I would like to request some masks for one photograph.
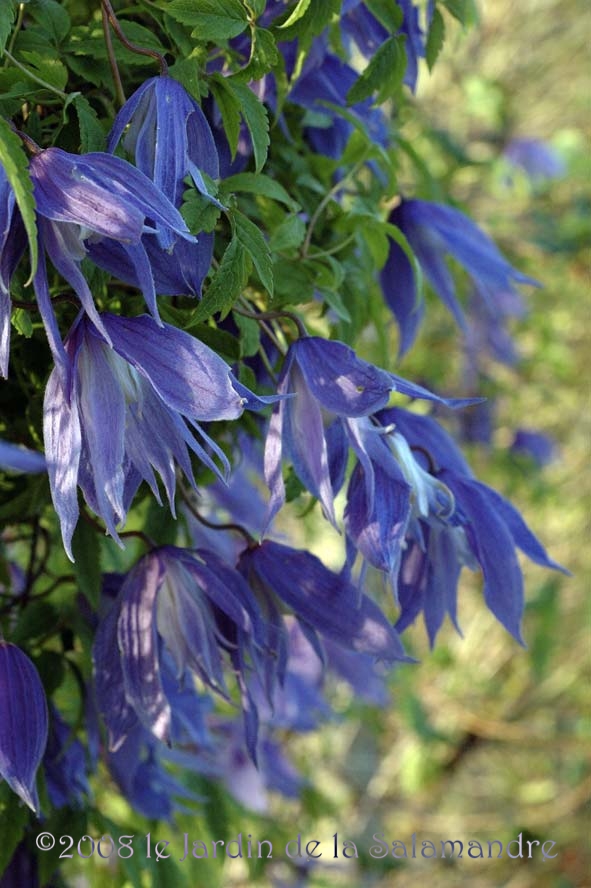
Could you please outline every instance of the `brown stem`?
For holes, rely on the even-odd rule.
[[[106,16],[118,39],[127,49],[134,53],[150,57],[158,61],[161,74],[167,74],[168,70],[168,66],[163,56],[155,50],[137,46],[129,41],[124,34],[117,19],[111,4],[110,0],[102,0],[102,4],[103,16]]]
[[[109,61],[115,87],[116,95],[121,106],[125,104],[126,99],[120,74],[115,55],[110,33],[108,12],[104,3],[101,4],[103,32]]]

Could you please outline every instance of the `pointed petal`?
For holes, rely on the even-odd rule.
[[[10,787],[38,815],[40,808],[35,782],[36,774],[46,746],[48,733],[48,714],[45,693],[37,671],[30,660],[16,645],[0,640],[0,776],[4,778]]]

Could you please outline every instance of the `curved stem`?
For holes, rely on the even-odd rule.
[[[159,63],[161,75],[167,74],[168,70],[168,66],[164,57],[155,50],[150,49],[138,46],[132,43],[125,37],[111,4],[110,0],[102,0],[103,14],[106,16],[118,39],[128,50],[136,54],[143,55],[155,59]]]
[[[112,74],[117,98],[122,107],[126,100],[121,78],[115,55],[110,33],[109,18],[104,2],[101,6],[102,16],[103,31],[107,53]]]
[[[238,308],[235,304],[232,310],[239,314],[257,321],[278,320],[282,318],[286,318],[292,321],[298,329],[298,335],[305,338],[308,334],[303,321],[294,313],[287,311],[278,311],[252,312],[246,309]]]
[[[201,524],[209,529],[218,530],[227,530],[239,533],[243,536],[249,545],[256,541],[252,534],[241,525],[237,523],[219,523],[213,522],[206,518],[198,512],[184,488],[179,483],[178,489],[185,504],[194,518]]]
[[[58,96],[64,100],[68,98],[68,94],[57,88],[34,73],[14,57],[8,49],[4,49],[4,54],[9,61],[16,67],[24,73],[31,79],[44,88]]]

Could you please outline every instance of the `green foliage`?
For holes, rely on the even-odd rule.
[[[406,67],[405,34],[391,37],[382,44],[376,52],[365,70],[348,92],[347,100],[350,105],[361,102],[377,92],[376,103],[380,104],[394,97],[400,91]]]
[[[0,53],[3,52],[11,32],[16,13],[17,3],[13,0],[6,0],[0,7]]]
[[[167,13],[183,24],[194,27],[192,35],[195,39],[205,42],[226,40],[237,36],[243,32],[248,24],[247,9],[240,0],[171,0],[166,7]]]
[[[35,215],[35,204],[25,151],[20,140],[5,120],[0,118],[0,159],[9,182],[14,192],[16,201],[22,216],[27,235],[30,254],[30,280],[35,275],[38,261],[37,230]]]

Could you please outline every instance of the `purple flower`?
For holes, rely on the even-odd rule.
[[[39,799],[35,783],[37,771],[46,747],[48,732],[48,714],[45,693],[37,671],[30,659],[15,645],[0,639],[0,775],[17,795],[38,815],[40,808]]]
[[[171,251],[178,238],[193,240],[179,212],[154,183],[139,170],[120,158],[104,153],[92,153],[81,156],[70,154],[58,148],[51,148],[41,151],[30,160],[30,171],[37,209],[40,242],[57,270],[73,288],[90,318],[108,341],[108,335],[96,310],[91,292],[79,264],[89,253],[89,244],[102,241],[105,250],[111,245],[124,252],[151,313],[158,320],[158,313],[152,268],[144,243],[144,236],[155,241],[159,250]],[[64,360],[51,307],[45,262],[41,257],[34,283],[39,305],[57,361]]]
[[[199,550],[196,554],[173,547],[163,547],[143,557],[127,575],[115,604],[100,623],[95,638],[93,657],[97,704],[108,729],[110,750],[117,751],[138,721],[157,739],[170,744],[173,733],[171,697],[163,679],[163,656],[167,650],[166,670],[173,662],[179,683],[190,671],[213,690],[227,698],[223,668],[225,651],[237,648],[243,664],[258,618],[249,588],[238,573],[223,566],[212,554]]]
[[[8,372],[11,304],[10,293],[10,281],[24,251],[26,243],[26,237],[21,217],[16,207],[14,192],[8,181],[4,168],[0,165],[0,231],[0,375],[6,379]]]
[[[40,453],[29,449],[23,446],[0,440],[0,470],[29,473],[36,473],[46,471],[46,464],[44,456]]]
[[[550,179],[561,178],[565,173],[565,162],[558,152],[547,143],[540,139],[523,137],[515,137],[507,144],[504,150],[503,155],[512,167],[521,168],[534,184]]]
[[[199,192],[221,207],[209,193],[203,174],[211,178],[219,177],[219,164],[216,146],[210,127],[201,108],[189,95],[181,84],[168,75],[159,75],[145,81],[128,100],[117,115],[108,141],[108,150],[113,153],[121,139],[128,153],[133,155],[136,165],[178,209],[182,204],[185,177],[190,176]],[[170,252],[163,252],[153,238],[144,235],[142,242],[150,259],[156,291],[164,295],[200,295],[202,283],[210,267],[213,251],[213,235],[201,234],[197,243],[178,239]],[[122,248],[113,251],[103,242],[91,249],[91,256],[95,262],[127,282],[138,285],[139,281],[134,267]]]
[[[440,496],[424,496],[421,503],[421,488],[417,484],[414,521],[410,524],[399,577],[398,594],[401,612],[397,627],[402,631],[422,610],[432,645],[447,613],[457,627],[457,583],[462,566],[482,570],[484,581],[484,596],[487,606],[506,629],[521,643],[521,620],[524,606],[523,579],[516,551],[518,547],[534,562],[545,567],[568,572],[550,558],[515,508],[497,492],[475,479],[459,449],[448,434],[431,417],[419,416],[400,408],[391,408],[378,414],[379,421],[407,443],[409,457],[404,463],[411,485],[413,473],[425,487],[425,493],[439,489]]]
[[[510,447],[511,452],[515,454],[524,455],[529,458],[540,468],[550,464],[557,458],[557,446],[556,441],[549,436],[536,430],[521,428],[516,430],[513,441]]]
[[[454,281],[444,259],[448,254],[464,267],[475,283],[479,296],[486,301],[489,313],[498,318],[497,293],[502,292],[515,293],[514,284],[519,283],[538,285],[535,280],[517,271],[504,257],[490,238],[464,214],[454,208],[420,200],[404,200],[391,213],[389,221],[398,227],[406,237],[427,279],[436,293],[455,318],[460,328],[465,329],[464,313],[457,299]],[[408,257],[397,243],[391,239],[389,256],[380,276],[384,296],[400,327],[400,354],[404,354],[413,343],[423,316],[424,307],[419,298],[415,277]]]
[[[85,749],[79,740],[73,736],[74,730],[67,725],[56,708],[51,705],[48,740],[43,762],[48,793],[53,808],[59,808],[69,805],[73,807],[82,807],[90,791],[87,778],[87,765]]]
[[[199,423],[238,418],[246,406],[245,390],[234,379],[227,364],[199,340],[167,324],[159,327],[153,319],[143,316],[130,319],[104,313],[100,320],[114,347],[109,346],[83,314],[79,317],[66,339],[67,375],[56,366],[47,383],[44,407],[44,439],[52,497],[61,524],[64,547],[71,558],[71,538],[78,519],[77,485],[81,488],[89,507],[104,520],[109,534],[118,540],[116,524],[125,521],[127,510],[141,480],[146,481],[160,502],[156,473],[162,478],[170,506],[174,509],[176,463],[194,486],[189,451],[194,452],[216,475],[222,473],[200,440],[218,457],[225,472],[230,468],[225,456]],[[257,400],[249,391],[247,397]]]
[[[265,446],[265,478],[271,492],[268,516],[268,525],[284,503],[285,491],[281,468],[282,456],[285,451],[302,483],[320,502],[328,519],[336,526],[334,496],[335,478],[342,482],[347,456],[347,441],[338,425],[333,424],[336,418],[356,418],[370,415],[386,405],[393,390],[414,397],[438,401],[449,406],[461,406],[474,401],[442,399],[423,388],[362,360],[345,344],[316,337],[304,337],[291,344],[285,360],[278,386],[280,394],[295,393],[295,398],[282,400],[277,406],[271,420]]]

